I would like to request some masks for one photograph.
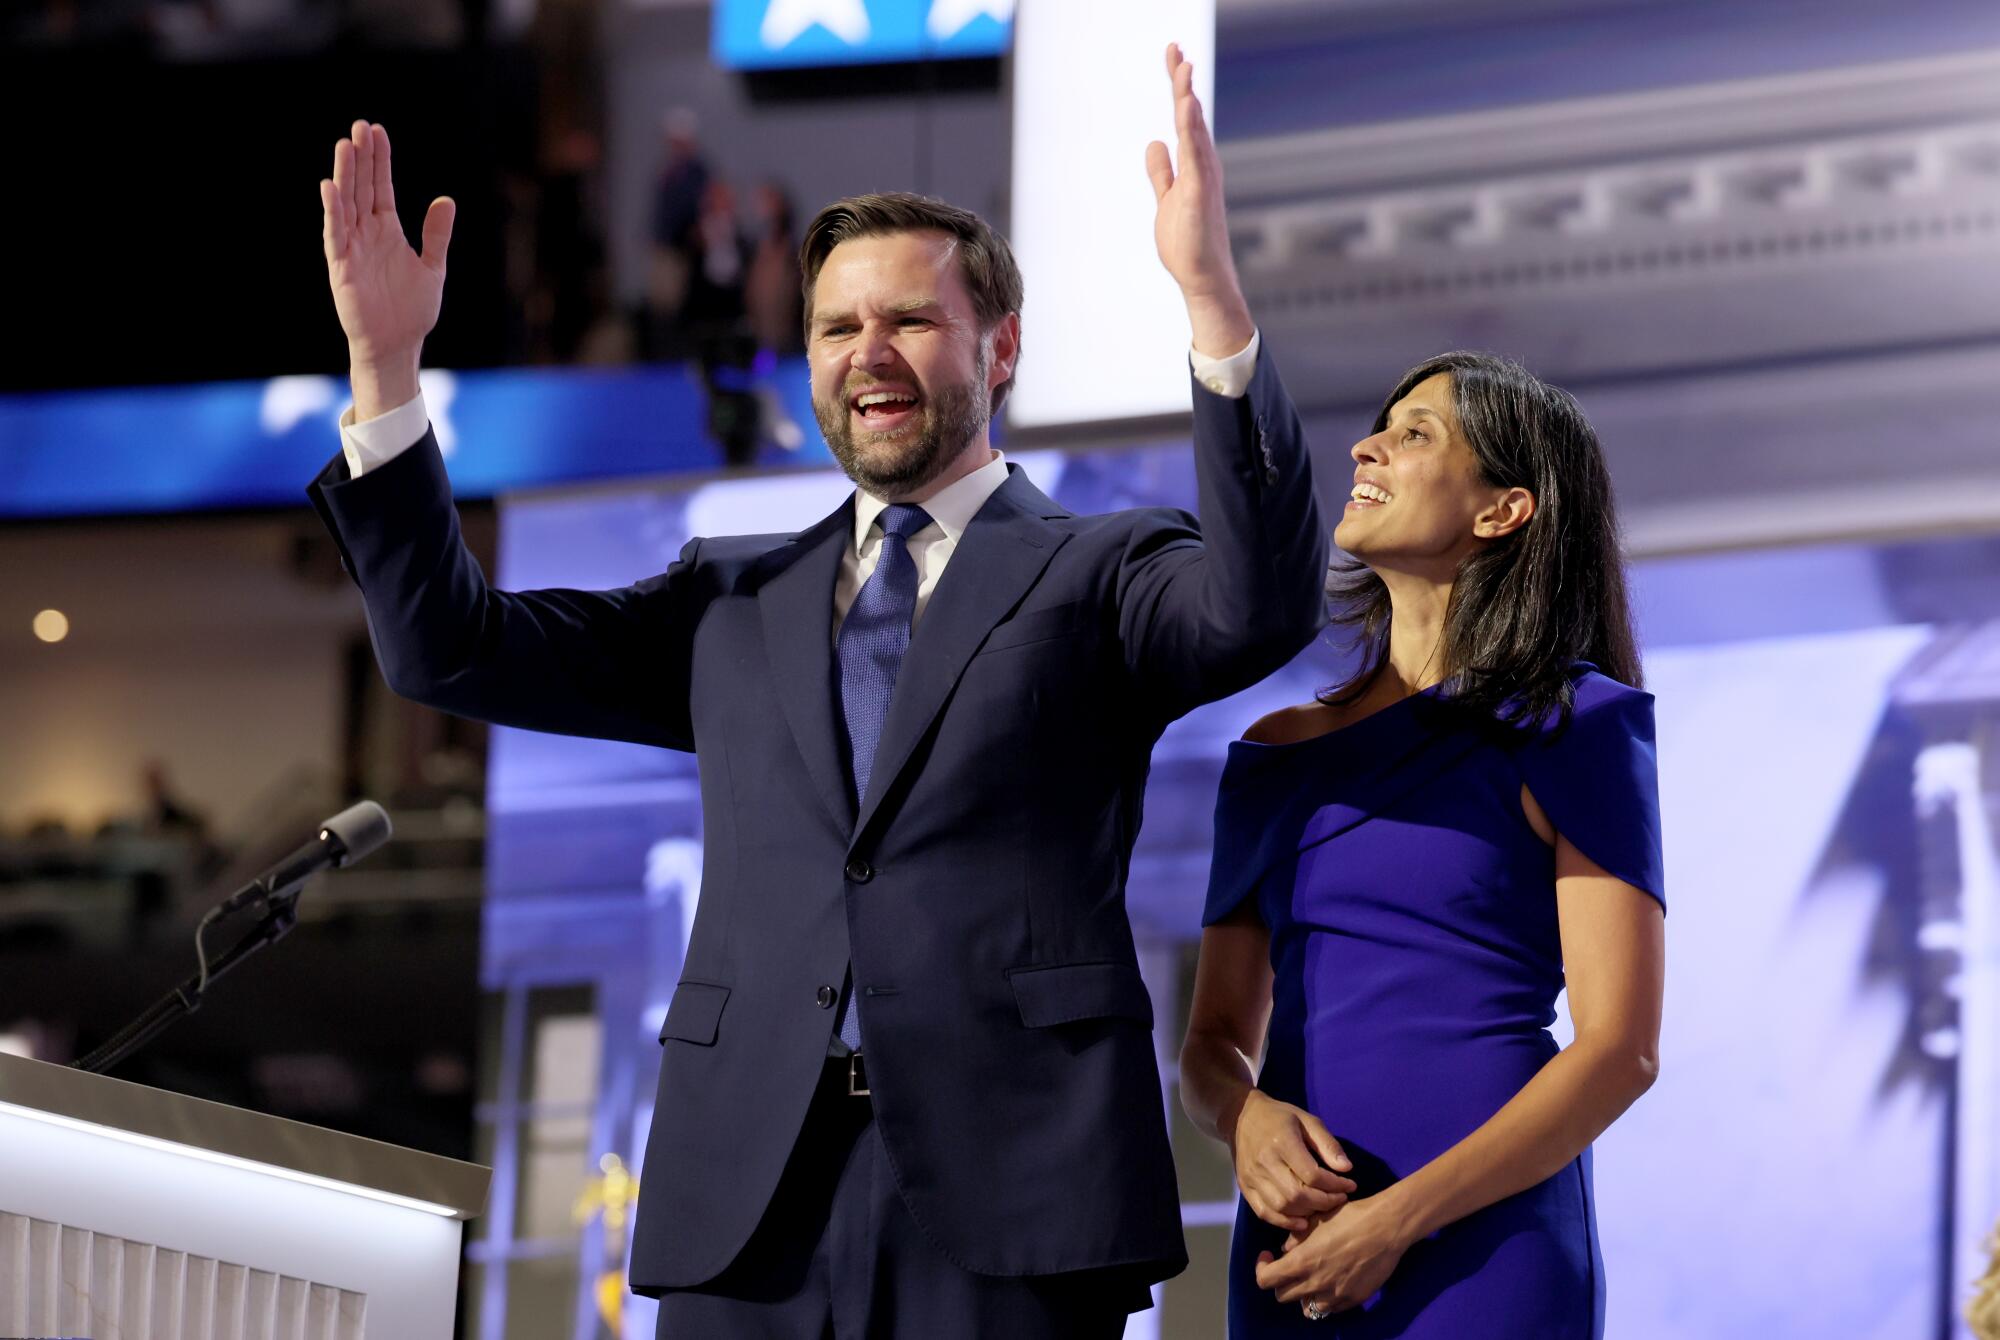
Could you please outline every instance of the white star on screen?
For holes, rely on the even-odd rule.
[[[934,0],[927,17],[927,34],[934,41],[946,40],[956,35],[976,18],[984,16],[990,17],[1004,24],[1011,20],[1015,7],[1015,0]]]
[[[763,18],[759,36],[767,48],[776,50],[788,45],[816,23],[850,45],[857,45],[867,40],[870,33],[870,22],[862,0],[772,0]]]

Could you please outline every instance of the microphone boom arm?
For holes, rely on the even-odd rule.
[[[83,1058],[72,1063],[72,1068],[101,1074],[199,1008],[210,984],[252,954],[285,937],[297,924],[297,901],[307,881],[321,869],[345,867],[373,852],[391,836],[390,817],[375,802],[364,800],[325,821],[315,837],[210,910],[196,928],[197,972],[154,1003],[148,1010]],[[264,917],[211,964],[207,956],[203,937],[212,924],[256,901],[264,904]]]

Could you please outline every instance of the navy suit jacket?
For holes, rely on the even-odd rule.
[[[1175,716],[1248,686],[1296,654],[1321,627],[1327,548],[1296,413],[1265,353],[1245,398],[1225,399],[1195,386],[1194,435],[1201,520],[1166,508],[1077,517],[1050,500],[1015,468],[966,529],[912,637],[878,746],[869,794],[852,796],[835,681],[832,601],[842,546],[852,543],[853,501],[799,534],[694,539],[668,572],[616,591],[494,591],[464,547],[433,438],[356,480],[338,458],[310,489],[362,591],[379,661],[394,691],[445,710],[517,727],[639,742],[698,753],[706,857],[698,917],[661,1036],[664,1053],[631,1259],[632,1287],[646,1293],[701,1283],[728,1266],[760,1220],[801,1129],[836,1023],[821,987],[840,988],[852,963],[875,1117],[900,1191],[917,1223],[947,1258],[976,1273],[1013,1276],[1120,1267],[1150,1282],[1186,1264],[1151,1024],[1123,895],[1153,744]]]

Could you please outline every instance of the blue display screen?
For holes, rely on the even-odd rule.
[[[297,376],[256,381],[0,397],[0,519],[304,506],[306,484],[340,448],[337,420],[348,401],[344,378]],[[423,394],[459,497],[484,497],[508,491],[597,480],[718,470],[725,460],[708,430],[708,396],[692,366],[652,366],[617,370],[426,371]],[[743,378],[742,391],[756,402],[761,430],[756,466],[832,464],[812,415],[806,361],[800,358],[765,362]]]
[[[996,56],[1005,53],[1010,39],[1015,0],[716,0],[713,12],[713,55],[719,66],[742,70],[901,62],[929,59]]]

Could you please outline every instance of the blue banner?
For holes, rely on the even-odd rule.
[[[187,511],[305,505],[305,485],[339,449],[338,417],[349,401],[345,380],[326,376],[296,376],[257,381],[0,397],[0,519]],[[423,373],[424,395],[459,497],[485,497],[508,491],[597,480],[718,470],[725,464],[721,449],[708,433],[709,401],[696,368],[677,365],[608,370],[555,369]],[[765,362],[740,377],[741,406],[755,404],[759,438],[754,463],[760,468],[832,464],[813,418],[804,358]]]
[[[713,12],[713,54],[717,64],[729,69],[762,69],[911,61],[927,59],[998,56],[1009,48],[1015,0],[716,0]]]

